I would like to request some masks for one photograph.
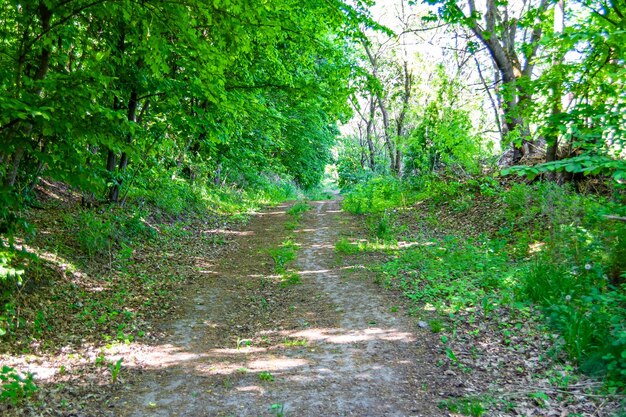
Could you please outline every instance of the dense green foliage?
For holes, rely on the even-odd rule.
[[[24,201],[33,200],[32,190],[42,174],[75,187],[89,200],[122,201],[148,184],[147,193],[173,188],[169,178],[181,178],[199,185],[228,183],[241,187],[257,187],[263,173],[292,178],[305,189],[318,183],[330,156],[329,149],[337,133],[336,121],[347,116],[348,81],[354,68],[347,55],[349,40],[356,24],[364,20],[360,11],[339,1],[320,2],[270,1],[261,5],[244,1],[139,2],[131,1],[42,1],[2,3],[0,17],[0,182],[0,223],[6,232],[18,225],[16,212]]]
[[[198,272],[176,262],[181,252],[225,244],[225,235],[214,232],[243,212],[303,196],[303,190],[318,199],[334,197],[318,185],[336,163],[337,183],[345,191],[344,210],[364,215],[373,239],[357,242],[344,237],[335,244],[338,253],[352,256],[375,251],[384,252],[384,260],[374,267],[382,283],[400,290],[414,309],[433,309],[440,317],[429,317],[428,325],[435,334],[448,330],[444,322],[462,315],[489,319],[502,310],[522,321],[540,318],[555,336],[553,357],[572,360],[585,373],[602,378],[611,391],[626,389],[626,111],[626,9],[620,1],[574,0],[568,3],[534,0],[528,2],[455,0],[399,1],[397,34],[371,20],[368,1],[134,0],[3,0],[0,9],[0,341],[13,341],[26,353],[34,340],[43,350],[53,346],[55,326],[65,317],[98,340],[130,342],[143,335],[142,321],[155,303],[167,309],[178,285]],[[291,267],[299,247],[291,238],[263,251],[284,287],[299,284],[302,278]],[[17,404],[36,390],[32,377],[3,367],[0,400]],[[443,403],[449,410],[479,416],[485,411],[479,400],[461,399]],[[287,212],[286,230],[297,230],[310,205],[297,202]],[[431,32],[442,53],[425,48],[421,33]],[[516,328],[505,322],[499,330],[506,346]],[[122,364],[102,360],[115,383]],[[167,259],[142,257],[141,248],[151,248],[151,255],[167,252]],[[189,239],[190,229],[201,230],[200,242]],[[448,359],[459,362],[448,347]],[[525,178],[506,178],[512,172]],[[25,308],[28,296],[36,299]]]

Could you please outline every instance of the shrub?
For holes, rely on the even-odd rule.
[[[347,239],[345,238],[341,238],[340,240],[336,242],[335,246],[335,250],[338,252],[348,254],[355,254],[359,252],[359,246],[351,242]]]
[[[388,209],[406,206],[414,201],[414,195],[407,184],[393,177],[380,176],[373,179],[365,184],[360,184],[350,191],[344,200],[343,204],[343,208],[347,211],[358,214],[383,212]]]
[[[304,202],[298,202],[292,206],[288,209],[286,211],[287,214],[293,216],[293,217],[297,217],[301,216],[301,214],[311,209],[310,205]]]

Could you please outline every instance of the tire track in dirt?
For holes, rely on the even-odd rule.
[[[118,351],[132,367],[124,371],[129,374],[126,386],[118,394],[119,399],[111,413],[118,416],[267,416],[279,414],[270,406],[278,404],[285,416],[435,416],[444,414],[435,407],[435,399],[426,387],[436,386],[437,372],[427,348],[430,337],[417,331],[410,320],[399,313],[390,313],[391,302],[379,287],[350,270],[336,267],[334,244],[343,225],[339,201],[312,202],[314,209],[304,215],[298,230],[290,232],[285,229],[285,205],[254,217],[244,230],[233,232],[238,248],[214,263],[197,256],[200,278],[190,286],[183,297],[181,313],[163,328],[165,336],[152,345],[122,347]],[[302,284],[285,287],[274,273],[267,249],[278,246],[288,235],[293,235],[299,245],[298,258],[292,266],[300,275]]]

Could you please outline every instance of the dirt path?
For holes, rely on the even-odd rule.
[[[163,339],[152,345],[118,348],[117,354],[124,356],[127,383],[110,411],[117,416],[395,416],[430,416],[445,415],[435,407],[438,372],[428,348],[432,335],[420,332],[401,312],[391,313],[392,303],[378,286],[359,276],[358,269],[343,266],[338,269],[333,246],[339,232],[347,227],[338,200],[313,202],[314,209],[304,214],[297,229],[290,232],[285,226],[288,219],[284,205],[254,217],[246,228],[233,234],[239,247],[214,265],[197,256],[198,279],[186,292],[180,314],[165,326]],[[291,266],[301,276],[300,285],[285,285],[273,272],[273,265],[266,249],[278,246],[289,235],[299,244],[298,257]]]

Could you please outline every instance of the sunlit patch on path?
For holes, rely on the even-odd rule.
[[[240,232],[212,230],[207,233],[227,233],[236,239],[239,249],[217,262],[206,262],[199,253],[196,261],[200,278],[183,298],[184,305],[179,316],[164,324],[164,337],[154,343],[129,347],[119,346],[107,354],[129,357],[127,371],[134,375],[132,387],[125,391],[114,406],[118,416],[259,416],[270,415],[269,406],[280,403],[284,411],[293,416],[395,416],[440,415],[427,389],[436,377],[436,370],[419,356],[425,351],[424,343],[406,317],[389,312],[389,304],[380,288],[357,276],[363,267],[359,265],[336,265],[334,244],[342,224],[338,201],[312,202],[313,209],[302,217],[300,227],[288,232],[283,225],[288,219],[286,206],[259,214]],[[280,285],[280,275],[272,270],[273,264],[267,254],[269,248],[280,246],[290,233],[297,246],[297,258],[290,266],[299,278],[298,284],[288,287]]]

